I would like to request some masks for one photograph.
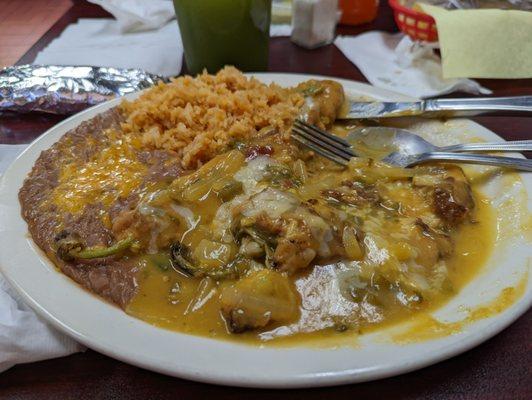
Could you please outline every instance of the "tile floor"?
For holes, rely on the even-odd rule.
[[[70,8],[72,4],[70,0],[0,0],[0,68],[4,66],[12,65],[42,37],[66,11]]]

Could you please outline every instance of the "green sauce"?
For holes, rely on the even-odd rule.
[[[226,65],[233,65],[244,71],[261,71],[267,69],[268,59],[269,30],[271,14],[271,0],[173,0],[180,28],[185,54],[185,59],[189,73],[194,74],[201,72],[205,67],[209,73],[214,73]]]

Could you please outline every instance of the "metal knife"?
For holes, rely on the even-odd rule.
[[[519,113],[532,113],[532,96],[519,96],[515,97],[468,98],[442,99],[433,99],[410,102],[350,102],[348,112],[339,119],[367,119],[414,116],[429,118],[454,117],[461,116],[473,116],[483,114],[492,114],[505,115]]]

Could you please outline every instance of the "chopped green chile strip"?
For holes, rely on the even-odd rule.
[[[190,252],[188,248],[180,243],[173,243],[170,250],[171,261],[173,266],[181,271],[188,276],[196,276],[197,272],[197,267],[188,259],[190,256]]]
[[[236,195],[241,194],[243,190],[243,186],[241,182],[235,180],[231,180],[226,182],[219,188],[215,187],[215,192],[217,193],[221,200],[225,202],[230,200],[236,196]]]
[[[172,266],[180,271],[189,277],[203,277],[207,276],[216,279],[220,279],[233,278],[238,275],[235,265],[239,261],[238,256],[222,268],[214,269],[207,269],[193,263],[190,259],[190,249],[181,243],[174,243],[171,247],[171,260]]]
[[[134,238],[130,237],[117,242],[113,245],[109,247],[101,247],[99,246],[90,248],[86,248],[82,250],[78,251],[74,250],[68,253],[71,257],[79,259],[90,259],[107,257],[113,255],[120,253],[126,250],[132,246],[134,242]]]

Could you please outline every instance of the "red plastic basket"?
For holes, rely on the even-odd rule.
[[[393,10],[396,23],[400,30],[408,35],[415,40],[420,40],[430,42],[438,41],[438,38],[435,20],[429,15],[404,6],[402,0],[389,0],[389,5]]]

